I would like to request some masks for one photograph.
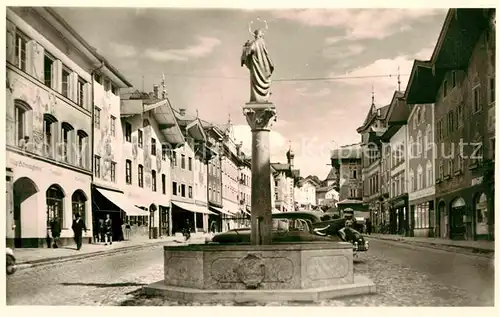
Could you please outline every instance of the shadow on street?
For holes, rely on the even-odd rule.
[[[102,288],[124,287],[139,286],[144,286],[148,284],[141,283],[125,282],[123,283],[108,283],[110,284],[102,283],[60,283],[61,285],[68,286],[88,286]]]

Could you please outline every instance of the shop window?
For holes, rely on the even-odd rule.
[[[479,235],[483,235],[488,234],[488,217],[487,198],[485,194],[481,192],[481,194],[476,196],[474,203],[475,207],[476,221],[476,234]]]
[[[50,223],[53,219],[57,218],[61,225],[61,227],[64,227],[64,204],[63,206],[65,196],[61,188],[57,185],[52,185],[47,189],[46,194],[47,221],[47,227],[50,227]]]
[[[87,223],[86,210],[85,206],[87,201],[87,199],[85,195],[81,190],[78,190],[73,193],[72,198],[72,212],[74,217],[77,213],[80,214],[81,218],[85,224]]]

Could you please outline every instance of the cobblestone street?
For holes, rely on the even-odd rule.
[[[319,303],[287,303],[287,305],[363,306],[484,306],[493,305],[494,269],[493,259],[489,258],[415,246],[410,246],[395,242],[371,240],[371,249],[355,263],[355,273],[370,277],[377,285],[377,294],[373,295],[330,300]],[[161,246],[149,246],[137,252],[137,250],[49,266],[43,266],[20,271],[7,279],[7,304],[12,305],[139,305],[143,306],[164,305],[202,305],[198,303],[183,303],[156,298],[150,298],[137,294],[141,286],[163,279],[163,261]],[[205,305],[234,305],[228,301],[227,303],[211,303]],[[265,305],[278,305],[278,303],[269,303]]]

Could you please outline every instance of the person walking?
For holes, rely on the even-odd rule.
[[[50,227],[53,240],[52,248],[58,248],[58,243],[60,239],[61,229],[59,218],[57,216],[55,217],[54,217],[50,223]]]
[[[109,214],[107,214],[106,217],[106,219],[104,223],[105,232],[105,236],[106,240],[105,241],[105,245],[109,244],[112,245],[112,238],[113,232],[112,225],[112,221]]]
[[[367,234],[370,235],[371,235],[372,229],[372,224],[370,219],[368,217],[366,220]]]
[[[125,237],[127,241],[130,240],[131,230],[131,226],[128,220],[127,222],[126,220],[125,225]]]
[[[75,213],[75,218],[73,221],[72,227],[74,234],[74,239],[77,246],[77,250],[80,250],[82,245],[82,231],[87,231],[87,229],[84,222],[79,213]]]

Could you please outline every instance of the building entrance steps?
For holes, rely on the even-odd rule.
[[[471,251],[476,252],[490,253],[495,251],[495,241],[487,241],[481,240],[477,241],[465,240],[452,240],[440,238],[412,237],[408,237],[399,235],[383,234],[372,234],[370,235],[365,235],[365,237],[382,240],[386,240],[395,241],[413,244],[418,245],[426,245],[436,247],[451,247],[467,249]]]

